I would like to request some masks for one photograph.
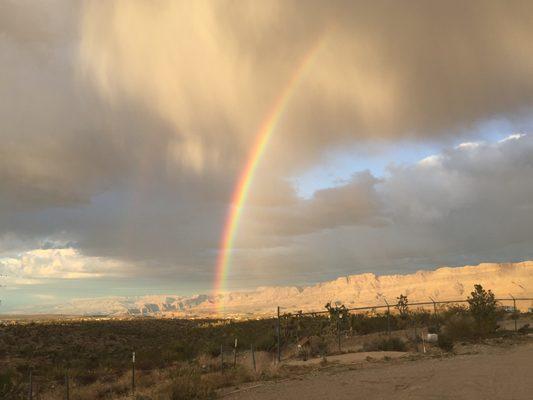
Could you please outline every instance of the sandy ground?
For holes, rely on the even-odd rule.
[[[404,352],[388,351],[379,351],[374,352],[362,352],[342,354],[330,356],[327,357],[327,362],[332,363],[352,364],[366,361],[368,357],[377,360],[388,358],[391,359],[400,358],[405,356],[409,353]],[[297,366],[303,366],[316,365],[322,363],[322,358],[318,357],[319,358],[312,358],[306,361],[296,360],[292,360],[285,362],[286,365]]]
[[[472,400],[499,399],[528,400],[533,399],[533,340],[523,344],[501,347],[496,346],[474,347],[464,351],[465,354],[441,358],[425,357],[421,359],[411,360],[404,358],[387,361],[351,361],[347,364],[340,359],[335,363],[328,363],[329,367],[322,368],[295,379],[267,383],[225,396],[225,399],[269,400],[290,399],[330,400],[355,399],[465,399]]]

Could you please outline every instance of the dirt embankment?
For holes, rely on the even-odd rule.
[[[528,400],[532,398],[533,390],[533,339],[518,344],[490,346],[484,345],[477,345],[466,347],[458,355],[447,357],[425,357],[413,360],[408,358],[387,361],[344,364],[331,363],[328,367],[322,368],[301,377],[276,383],[272,382],[224,396],[228,400],[260,400],[301,399],[313,400],[374,399],[459,399],[472,400],[499,399]]]

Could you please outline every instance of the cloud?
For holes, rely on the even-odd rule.
[[[406,269],[474,258],[530,256],[531,136],[509,136],[508,140],[451,148],[412,165],[394,165],[383,179],[356,170],[350,181],[318,192],[308,200],[299,197],[289,178],[316,165],[328,153],[376,140],[394,144],[406,138],[431,143],[457,137],[488,118],[505,118],[512,124],[522,123],[533,103],[532,2],[456,1],[373,2],[317,1],[243,1],[148,2],[48,0],[40,2],[4,1],[0,6],[0,124],[0,255],[5,268],[25,281],[74,277],[87,280],[120,272],[132,277],[162,277],[167,281],[200,281],[209,287],[233,186],[263,118],[307,52],[321,38],[325,42],[291,97],[258,168],[240,230],[233,265],[244,283],[271,275],[322,278],[352,269]],[[467,138],[463,143],[475,143],[480,138]]]
[[[181,165],[197,171],[235,163],[246,153],[263,118],[306,52],[323,36],[325,43],[290,102],[275,136],[269,164],[286,166],[311,161],[327,147],[343,145],[352,139],[405,136],[434,137],[467,127],[479,121],[503,115],[517,119],[529,110],[533,102],[533,53],[528,45],[533,33],[529,20],[533,13],[532,3],[519,1],[508,4],[492,1],[461,3],[417,1],[406,3],[382,1],[375,2],[311,1],[304,7],[297,1],[240,2],[238,6],[229,2],[185,2],[163,1],[156,4],[132,2],[104,2],[92,1],[83,8],[80,54],[81,69],[111,104],[126,99],[136,99],[173,126],[176,138],[174,150]]]
[[[44,283],[48,280],[57,279],[90,279],[113,276],[119,275],[124,269],[124,264],[114,260],[95,257],[88,257],[84,256],[77,250],[70,248],[64,248],[62,249],[39,249],[27,251],[21,254],[17,257],[0,258],[0,274],[6,276],[6,281],[12,284],[19,285]]]
[[[291,275],[303,281],[312,277],[333,278],[342,273],[364,272],[370,270],[383,273],[392,271],[403,272],[438,265],[458,265],[482,261],[517,261],[531,258],[533,212],[533,136],[524,135],[516,139],[478,145],[446,148],[442,153],[431,156],[430,160],[407,165],[391,165],[386,176],[378,181],[367,172],[354,176],[353,180],[341,186],[328,189],[325,196],[318,191],[311,200],[301,199],[290,207],[283,209],[282,217],[276,218],[277,208],[256,208],[247,214],[248,219],[270,222],[266,229],[254,231],[250,221],[243,225],[249,227],[239,233],[234,274],[231,278],[237,281],[247,274],[264,280],[266,275],[289,280]],[[265,232],[273,232],[273,237],[268,237]],[[372,200],[362,202],[360,198]]]
[[[323,230],[353,225],[378,225],[383,223],[379,216],[382,205],[375,188],[379,181],[367,171],[353,174],[349,182],[337,187],[316,191],[310,199],[298,198],[294,191],[284,202],[270,204],[250,202],[245,212],[241,226],[243,240],[238,243],[242,245],[247,242],[247,246],[260,242],[264,244],[264,240],[268,237],[276,243],[281,243],[287,240],[290,236],[307,234]],[[285,181],[277,184],[272,190],[277,193],[284,192],[283,188],[291,184]]]

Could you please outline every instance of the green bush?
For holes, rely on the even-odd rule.
[[[219,345],[216,343],[209,343],[206,345],[206,349],[205,347],[204,352],[214,358],[219,357],[221,353],[220,345]]]
[[[196,355],[195,347],[191,344],[185,343],[181,341],[176,341],[174,347],[174,351],[176,358],[176,360],[181,361],[189,361],[193,359]]]
[[[170,387],[170,400],[209,400],[215,398],[215,391],[210,385],[202,381],[200,374],[194,371],[181,371],[173,380]]]
[[[478,334],[485,335],[496,331],[497,327],[496,318],[497,320],[497,303],[494,295],[490,290],[486,291],[480,284],[475,284],[474,288],[467,300],[469,305],[469,312],[476,321]]]
[[[391,337],[389,338],[379,338],[372,341],[368,342],[363,345],[363,351],[406,351],[406,346],[405,342],[401,339],[397,337]]]
[[[272,332],[266,332],[266,333],[258,337],[254,346],[256,350],[270,352],[277,348],[277,339],[276,335]]]
[[[442,333],[446,336],[453,341],[461,339],[471,339],[477,336],[476,327],[476,322],[472,316],[459,314],[457,315],[453,315],[449,317],[442,329]]]
[[[438,346],[442,349],[449,352],[452,351],[454,346],[453,341],[449,336],[444,334],[440,334],[438,337]]]
[[[429,326],[428,329],[428,333],[433,334],[438,334],[440,332],[440,328],[437,326]]]
[[[5,399],[14,398],[16,394],[20,392],[19,381],[18,377],[16,372],[11,369],[7,369],[0,372],[0,398]]]
[[[400,296],[396,298],[398,300],[396,305],[396,309],[397,308],[401,318],[406,319],[409,314],[409,310],[408,299],[406,295],[400,294]]]
[[[396,315],[391,314],[387,322],[387,314],[367,315],[369,314],[351,314],[350,324],[353,330],[358,334],[366,335],[370,333],[386,331],[389,323],[391,330],[395,330],[399,329],[398,318]]]

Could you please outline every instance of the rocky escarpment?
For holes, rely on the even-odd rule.
[[[475,266],[453,267],[442,267],[432,271],[419,271],[413,274],[380,276],[370,273],[348,276],[306,287],[260,287],[253,291],[231,292],[215,297],[208,295],[198,295],[189,297],[170,295],[159,295],[135,297],[108,297],[88,299],[79,299],[63,304],[53,306],[40,311],[67,314],[85,314],[176,317],[212,316],[219,315],[221,310],[214,304],[223,304],[224,316],[239,316],[272,315],[278,305],[287,311],[313,311],[322,310],[327,302],[343,304],[349,307],[362,307],[384,304],[385,300],[395,304],[397,295],[404,294],[408,296],[410,302],[437,300],[458,300],[466,298],[475,284],[479,283],[491,290],[499,297],[533,297],[533,261],[526,261],[518,263],[485,263]],[[519,308],[526,309],[533,306],[528,300],[517,303]]]

